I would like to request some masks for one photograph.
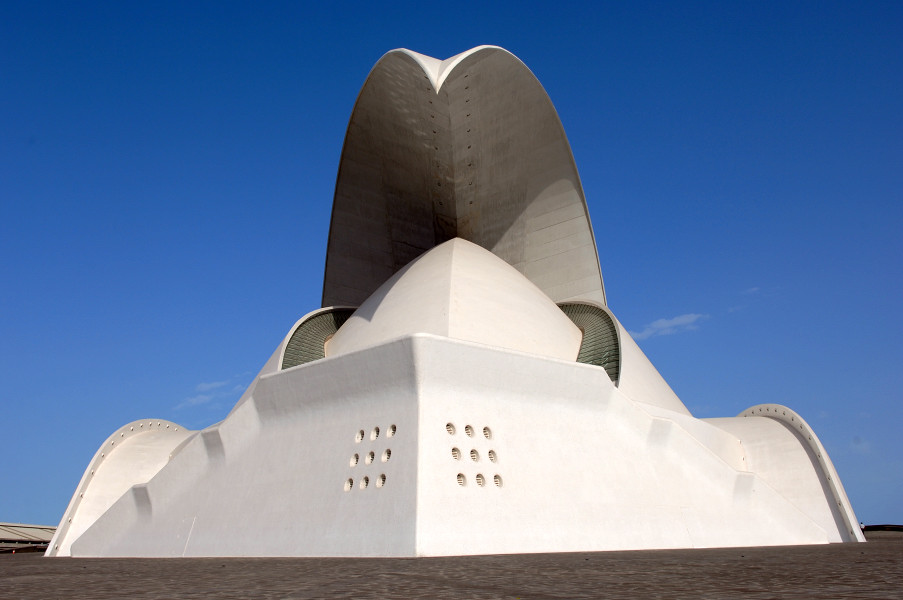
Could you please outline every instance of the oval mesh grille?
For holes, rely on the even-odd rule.
[[[562,311],[582,330],[584,334],[577,361],[582,363],[595,365],[604,368],[612,381],[617,384],[619,378],[620,358],[620,352],[616,327],[612,319],[607,312],[600,308],[592,305],[579,303],[565,303],[559,305]]]
[[[287,343],[282,363],[281,369],[285,369],[323,358],[325,357],[324,345],[327,339],[337,331],[353,313],[355,309],[349,308],[337,308],[329,311],[317,314],[304,321],[297,327]]]

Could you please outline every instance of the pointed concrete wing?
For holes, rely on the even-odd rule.
[[[554,301],[583,300],[606,303],[597,250],[579,177],[564,130],[548,95],[528,68],[510,53],[498,47],[481,46],[442,62],[404,49],[387,53],[372,69],[357,99],[347,131],[336,186],[325,269],[323,306],[360,305],[374,290],[417,256],[449,239],[459,237],[486,248],[520,271]]]

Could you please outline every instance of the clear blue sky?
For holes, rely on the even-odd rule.
[[[57,524],[92,454],[115,428],[139,418],[166,418],[195,429],[221,420],[297,318],[318,307],[335,175],[350,110],[368,71],[384,52],[401,46],[442,59],[479,44],[499,44],[522,58],[547,89],[568,134],[585,189],[611,308],[696,416],[733,416],[757,402],[785,403],[809,421],[827,447],[861,521],[903,523],[903,374],[903,241],[903,3],[893,2],[534,3],[392,3],[391,8],[329,3],[141,3],[5,2],[0,7],[0,404],[5,442],[0,465],[0,520]]]

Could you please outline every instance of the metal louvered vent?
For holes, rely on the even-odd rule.
[[[351,308],[336,308],[316,314],[299,324],[290,338],[286,346],[281,368],[282,370],[326,357],[324,344],[345,322],[353,313],[355,309]]]
[[[620,351],[616,326],[607,312],[600,308],[589,304],[573,303],[565,303],[558,306],[584,333],[582,344],[577,358],[577,362],[599,366],[604,368],[612,381],[617,384],[619,378],[620,362]]]

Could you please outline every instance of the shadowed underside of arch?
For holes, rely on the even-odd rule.
[[[606,303],[597,251],[577,170],[562,126],[553,105],[535,76],[513,55],[498,47],[482,46],[442,62],[403,49],[389,52],[374,66],[359,95],[348,126],[336,186],[324,279],[323,306],[359,305],[388,278],[419,255],[441,243],[457,236],[484,247],[515,267],[555,301],[582,300]]]

